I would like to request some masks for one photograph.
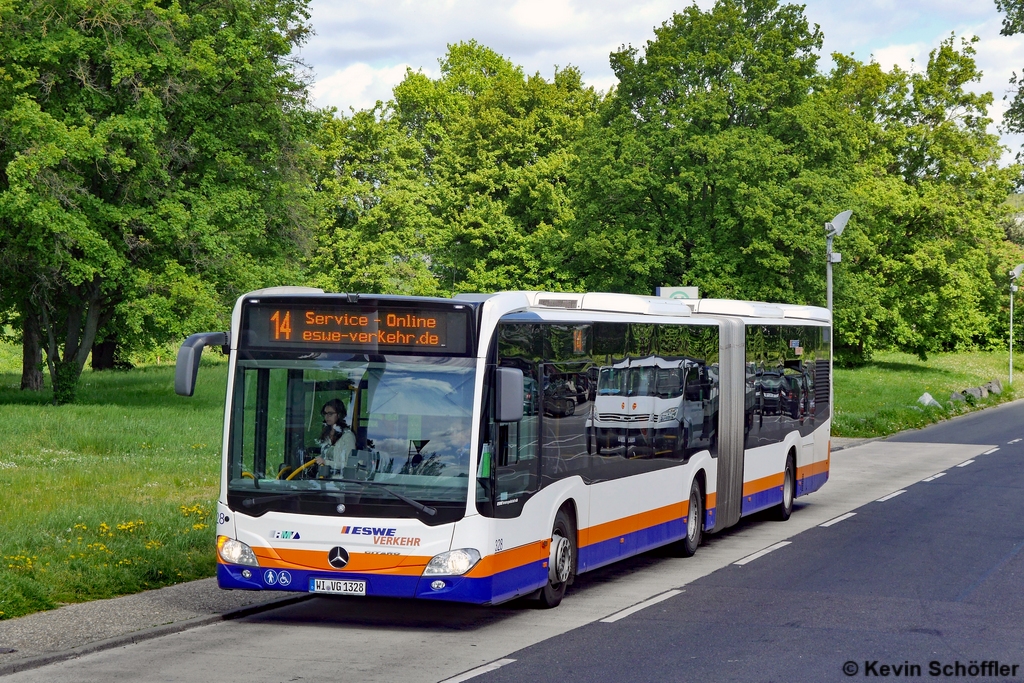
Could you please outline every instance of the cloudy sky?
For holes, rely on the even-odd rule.
[[[626,44],[642,48],[653,35],[654,29],[687,3],[662,0],[509,0],[505,3],[481,0],[311,0],[312,23],[316,33],[301,51],[302,58],[314,70],[316,104],[345,110],[371,107],[377,99],[387,100],[408,67],[437,76],[438,60],[449,43],[474,39],[524,67],[528,73],[538,72],[549,79],[556,66],[574,65],[582,69],[586,82],[603,91],[616,83],[608,64],[608,53]],[[873,58],[885,67],[923,68],[930,50],[953,31],[959,36],[979,36],[976,58],[984,76],[974,89],[993,92],[996,101],[991,113],[997,124],[1006,105],[1003,99],[1011,72],[1024,68],[1024,36],[1000,37],[1001,17],[991,0],[806,0],[806,15],[824,31],[823,58],[834,52],[853,53],[862,60]],[[1024,140],[1023,136],[1003,136],[1003,142],[1017,152]],[[699,0],[697,4],[707,10],[714,0]]]

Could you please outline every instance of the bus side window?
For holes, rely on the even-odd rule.
[[[536,361],[533,357],[533,350],[537,342],[538,326],[527,324],[509,324],[499,326],[498,353],[498,366],[522,369],[524,377],[523,390],[523,418],[518,422],[500,423],[493,420],[493,404],[485,448],[490,454],[493,470],[494,491],[490,492],[493,497],[493,515],[499,517],[517,516],[527,495],[538,490],[540,462],[538,438],[540,414],[540,396]]]

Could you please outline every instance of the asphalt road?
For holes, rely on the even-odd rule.
[[[790,544],[743,566],[733,564],[690,584],[679,595],[613,623],[594,623],[507,656],[514,661],[473,681],[654,681],[677,680],[813,681],[845,680],[844,664],[854,679],[887,675],[960,680],[1024,680],[1024,470],[1024,405],[1016,404],[897,437],[894,442],[1000,444],[999,450],[979,457],[968,465],[949,467],[943,476],[906,487],[901,494],[857,508],[854,516],[826,527],[817,527],[793,537]],[[1002,663],[971,676],[972,664],[995,660]],[[960,677],[957,661],[967,667]]]
[[[888,664],[918,664],[927,679],[931,660],[950,666],[992,660],[1024,666],[1024,515],[1024,442],[1007,443],[1024,436],[1023,401],[950,424],[913,434],[914,441],[877,442],[833,454],[831,481],[820,491],[800,500],[792,518],[783,524],[754,517],[710,538],[695,558],[675,559],[649,554],[581,576],[559,609],[546,611],[515,603],[493,609],[374,599],[317,599],[230,622],[220,623],[12,675],[10,681],[434,681],[480,673],[472,681],[766,680],[845,680],[843,664],[857,664],[857,679]],[[818,526],[851,512],[857,513],[827,527]],[[484,674],[475,667],[498,667]],[[1024,680],[1023,666],[1014,680]]]

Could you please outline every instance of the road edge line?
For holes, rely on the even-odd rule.
[[[265,611],[286,606],[307,600],[314,597],[308,593],[295,596],[291,596],[264,603],[242,607],[218,614],[206,615],[152,627],[96,641],[67,650],[31,656],[0,664],[0,677],[77,658],[90,654],[141,642],[219,622],[242,618]]]
[[[449,678],[444,679],[439,683],[461,683],[480,675],[494,671],[508,664],[514,663],[517,660],[509,658],[503,658],[474,668],[461,673]]]

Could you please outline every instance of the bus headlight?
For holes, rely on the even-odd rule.
[[[218,536],[217,547],[221,559],[228,563],[233,564],[255,566],[259,566],[258,560],[250,547],[246,544],[226,536]]]
[[[659,416],[659,421],[664,422],[674,420],[677,418],[677,408],[672,408],[665,411]]]
[[[457,576],[465,574],[481,559],[480,553],[474,549],[469,548],[454,550],[436,555],[428,563],[423,573],[424,576]]]

